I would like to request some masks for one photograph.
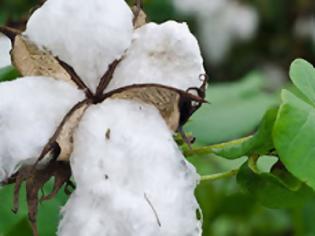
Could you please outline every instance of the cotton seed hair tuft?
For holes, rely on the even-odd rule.
[[[146,104],[116,99],[110,99],[99,105],[89,109],[79,126],[75,136],[75,141],[71,164],[77,187],[76,191],[63,210],[64,216],[59,228],[59,236],[109,235],[114,236],[149,236],[201,235],[200,223],[196,217],[197,203],[194,196],[194,191],[199,179],[193,166],[186,161],[173,140],[171,132],[155,107]],[[110,138],[106,138],[107,131],[110,130]]]
[[[91,90],[95,90],[100,79],[113,61],[120,58],[124,52],[130,45],[133,31],[132,20],[133,16],[131,11],[125,1],[119,0],[91,0],[87,1],[83,0],[50,0],[45,2],[43,6],[34,12],[27,24],[25,35],[37,44],[49,50],[56,56],[73,67],[76,72],[88,86]]]

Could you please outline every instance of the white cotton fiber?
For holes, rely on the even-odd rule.
[[[74,149],[71,159],[71,166],[77,187],[74,193],[63,210],[63,218],[59,227],[59,236],[159,236],[201,236],[201,223],[196,217],[196,212],[198,205],[194,196],[194,191],[199,179],[195,169],[184,158],[173,139],[170,131],[156,108],[150,105],[124,100],[115,100],[109,99],[99,105],[90,108],[84,116],[74,137]]]
[[[11,42],[9,38],[4,35],[5,34],[0,33],[0,69],[7,66],[11,65],[11,61],[10,52],[12,45],[11,47]]]
[[[77,73],[92,90],[94,90],[103,74],[107,71],[109,64],[115,60],[120,58],[123,53],[129,46],[131,41],[133,29],[132,21],[133,17],[132,13],[128,6],[124,0],[49,0],[32,15],[27,25],[26,35],[37,44],[51,50],[53,54],[72,66]]]
[[[107,91],[128,85],[134,84],[153,83],[162,84],[184,90],[190,87],[199,87],[202,83],[198,76],[205,73],[203,66],[203,62],[197,40],[190,32],[187,24],[169,21],[160,25],[153,23],[147,24],[135,31],[132,44],[123,60],[118,66],[114,74],[113,79],[109,85]]]
[[[57,127],[62,120],[64,116],[76,103],[84,98],[84,93],[63,81],[57,81],[53,79],[44,77],[26,77],[15,81],[0,83],[0,181],[12,175],[20,165],[33,160],[38,157],[43,147],[54,133]]]

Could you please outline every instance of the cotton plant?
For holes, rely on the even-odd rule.
[[[199,28],[200,36],[205,51],[212,64],[220,64],[228,53],[235,42],[250,40],[255,34],[259,20],[257,11],[252,7],[248,5],[240,3],[236,1],[230,0],[173,0],[174,4],[177,9],[185,14],[193,15],[196,16]]]
[[[145,22],[145,15],[138,6],[131,10],[124,0],[66,0],[48,0],[30,16],[25,32],[2,27],[1,31],[10,37],[12,44],[11,56],[13,64],[22,76],[18,80],[0,83],[0,180],[2,185],[15,184],[13,211],[18,211],[20,185],[25,181],[30,220],[34,235],[38,235],[36,220],[38,202],[53,198],[63,186],[72,194],[61,212],[62,216],[57,234],[61,236],[81,235],[142,236],[201,235],[201,221],[195,213],[200,209],[193,193],[200,177],[192,165],[186,161],[173,138],[174,133],[181,130],[182,126],[204,101],[206,78],[198,43],[185,24],[172,21],[159,24]],[[39,197],[38,191],[54,176],[54,188],[50,194]]]

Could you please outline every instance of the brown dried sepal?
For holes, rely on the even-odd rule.
[[[54,134],[44,148],[40,156],[34,165],[22,167],[15,175],[0,184],[6,185],[11,184],[15,184],[14,197],[14,202],[12,211],[16,213],[19,208],[19,193],[23,182],[27,183],[26,184],[27,202],[29,214],[29,218],[32,228],[34,236],[39,236],[36,223],[36,219],[38,208],[38,202],[49,200],[55,197],[61,188],[65,185],[65,192],[70,195],[70,192],[67,187],[71,187],[74,188],[74,184],[70,181],[71,175],[71,169],[68,161],[73,149],[73,134],[87,108],[93,102],[87,98],[86,100],[82,101],[77,104],[67,113]],[[40,199],[38,195],[44,186],[53,176],[54,180],[54,185],[52,191],[47,195],[43,195]]]
[[[39,236],[36,223],[37,221],[37,216],[38,206],[39,202],[45,201],[54,198],[61,188],[65,185],[65,192],[68,191],[66,186],[74,186],[70,179],[71,177],[71,169],[69,163],[52,160],[45,166],[25,166],[20,169],[16,175],[8,180],[1,184],[8,184],[15,183],[14,195],[14,199],[12,211],[15,213],[17,213],[19,209],[19,193],[23,182],[27,183],[26,184],[26,189],[28,210],[28,214],[29,220],[31,224],[34,236]],[[54,178],[54,185],[52,191],[48,195],[44,195],[39,198],[39,194],[45,185],[51,178]]]
[[[42,76],[51,77],[57,80],[62,80],[72,84],[74,84],[71,77],[67,71],[63,68],[55,57],[49,52],[39,48],[33,43],[23,36],[21,35],[17,35],[14,40],[14,45],[11,54],[12,62],[13,64],[21,74],[23,76]]]
[[[134,27],[135,29],[139,28],[147,23],[147,16],[145,12],[140,8],[142,7],[134,6],[131,8],[134,15],[134,19],[133,21]]]
[[[198,110],[201,106],[203,103],[207,103],[209,102],[205,100],[207,84],[209,79],[207,75],[202,73],[199,77],[200,81],[202,81],[202,83],[200,87],[192,87],[187,89],[185,93],[191,94],[192,92],[198,97],[204,101],[202,102],[194,101],[190,99],[186,96],[183,96],[180,102],[181,111],[180,126],[181,127],[187,122],[194,112]]]
[[[139,85],[133,85],[121,88],[113,91],[105,95],[106,98],[118,99],[135,100],[154,105],[157,108],[171,130],[176,131],[181,124],[182,116],[184,115],[185,117],[192,114],[191,107],[195,101],[195,103],[200,104],[205,102],[203,98],[191,94],[187,92],[183,91],[170,87],[157,84],[143,84]],[[186,114],[182,114],[185,112]]]
[[[37,164],[41,162],[43,159],[46,160],[46,158],[51,158],[55,159],[59,161],[68,161],[72,152],[73,148],[73,134],[85,112],[89,106],[92,102],[91,100],[87,99],[82,101],[77,104],[67,113],[55,132],[43,149],[37,161]]]
[[[73,150],[73,134],[79,123],[81,119],[89,105],[89,103],[85,102],[87,103],[84,103],[80,106],[71,114],[70,115],[67,120],[62,126],[56,139],[56,141],[59,145],[61,150],[59,155],[57,159],[60,161],[68,161]]]

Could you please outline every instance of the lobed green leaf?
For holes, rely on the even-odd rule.
[[[306,202],[314,198],[314,193],[311,188],[301,183],[297,188],[295,184],[291,189],[290,181],[289,184],[285,182],[277,176],[273,174],[269,173],[258,173],[252,170],[246,162],[240,169],[237,176],[237,180],[241,187],[250,194],[256,199],[263,205],[270,208],[290,208],[299,207],[303,206]]]
[[[232,142],[222,146],[222,148],[213,148],[214,153],[222,157],[229,159],[234,159],[239,158],[245,156],[249,156],[255,153],[256,154],[264,155],[271,151],[274,147],[273,148],[272,134],[273,126],[277,116],[278,108],[270,108],[266,113],[263,118],[261,123],[256,133],[248,138],[244,139],[240,142],[236,143]]]
[[[315,102],[315,71],[313,65],[306,61],[302,59],[297,59],[291,64],[290,71],[290,77],[293,83],[300,91],[303,94],[313,103]]]
[[[315,110],[313,106],[300,99],[290,92],[283,89],[282,96],[283,103],[280,107],[278,116],[274,126],[273,137],[274,143],[281,160],[289,171],[308,185],[315,189],[315,147],[314,143],[315,137]]]

